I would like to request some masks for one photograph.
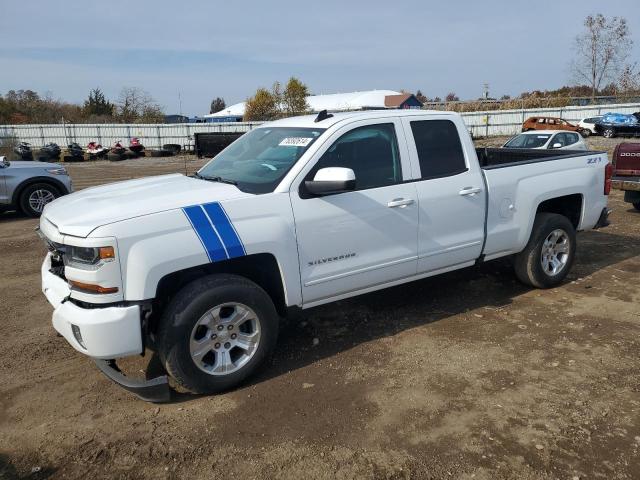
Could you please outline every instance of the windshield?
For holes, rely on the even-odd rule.
[[[544,146],[552,135],[546,134],[521,134],[514,137],[507,142],[504,146],[506,148],[538,148]]]
[[[285,175],[303,154],[322,133],[324,129],[307,128],[267,127],[253,130],[243,135],[226,149],[215,157],[195,175],[205,180],[213,180],[236,184],[240,190],[251,193],[265,193],[272,192]]]

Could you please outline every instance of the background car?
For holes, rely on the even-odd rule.
[[[524,132],[513,137],[504,144],[502,148],[550,149],[587,150],[588,147],[582,137],[577,132],[572,132],[553,130],[547,131],[534,131]]]
[[[597,122],[599,122],[602,118],[602,116],[595,116],[593,117],[585,118],[580,121],[577,125],[585,132],[589,132],[589,134],[598,134],[595,127]]]
[[[29,216],[36,217],[40,216],[45,205],[59,197],[72,192],[73,188],[71,179],[64,167],[53,163],[26,161],[7,161],[4,156],[0,156],[0,211],[16,209]]]
[[[626,114],[610,113],[605,114],[595,125],[595,129],[597,133],[602,135],[606,138],[612,138],[618,136],[635,137],[640,136],[640,112],[629,115]]]
[[[590,132],[585,132],[583,128],[572,124],[564,119],[553,117],[530,117],[523,123],[522,128],[523,132],[534,130],[559,130],[577,132],[581,133],[584,136],[588,136]]]

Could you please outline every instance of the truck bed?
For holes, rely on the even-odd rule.
[[[573,157],[584,156],[603,153],[585,150],[555,150],[533,149],[495,148],[476,148],[477,155],[481,168],[486,169],[495,169],[531,163],[542,162],[565,159],[568,157]]]

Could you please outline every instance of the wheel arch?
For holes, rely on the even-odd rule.
[[[59,190],[62,195],[65,195],[69,193],[65,185],[60,181],[56,179],[50,177],[44,176],[39,176],[37,177],[32,177],[25,180],[16,187],[13,192],[12,197],[12,203],[14,206],[19,205],[20,197],[26,188],[34,184],[41,183],[45,183],[55,187],[55,188]]]
[[[157,284],[154,303],[156,307],[162,310],[179,290],[189,283],[202,277],[214,274],[234,274],[251,280],[263,289],[273,301],[277,311],[281,315],[286,315],[287,309],[286,293],[281,269],[274,255],[269,253],[257,253],[222,261],[195,266],[173,272],[162,277]]]

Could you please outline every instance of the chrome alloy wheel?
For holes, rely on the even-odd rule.
[[[260,320],[252,309],[241,303],[226,303],[217,306],[206,312],[197,322],[192,331],[190,339],[190,352],[193,362],[203,371],[211,375],[228,375],[242,368],[256,353],[261,336]]]
[[[563,229],[555,229],[546,238],[542,245],[541,258],[541,262],[543,270],[548,276],[554,276],[560,273],[566,266],[568,262],[571,248],[569,236]]]
[[[55,196],[51,191],[43,189],[39,189],[33,191],[29,196],[28,201],[29,205],[34,211],[38,213],[42,213],[44,206],[54,200],[55,200]]]

